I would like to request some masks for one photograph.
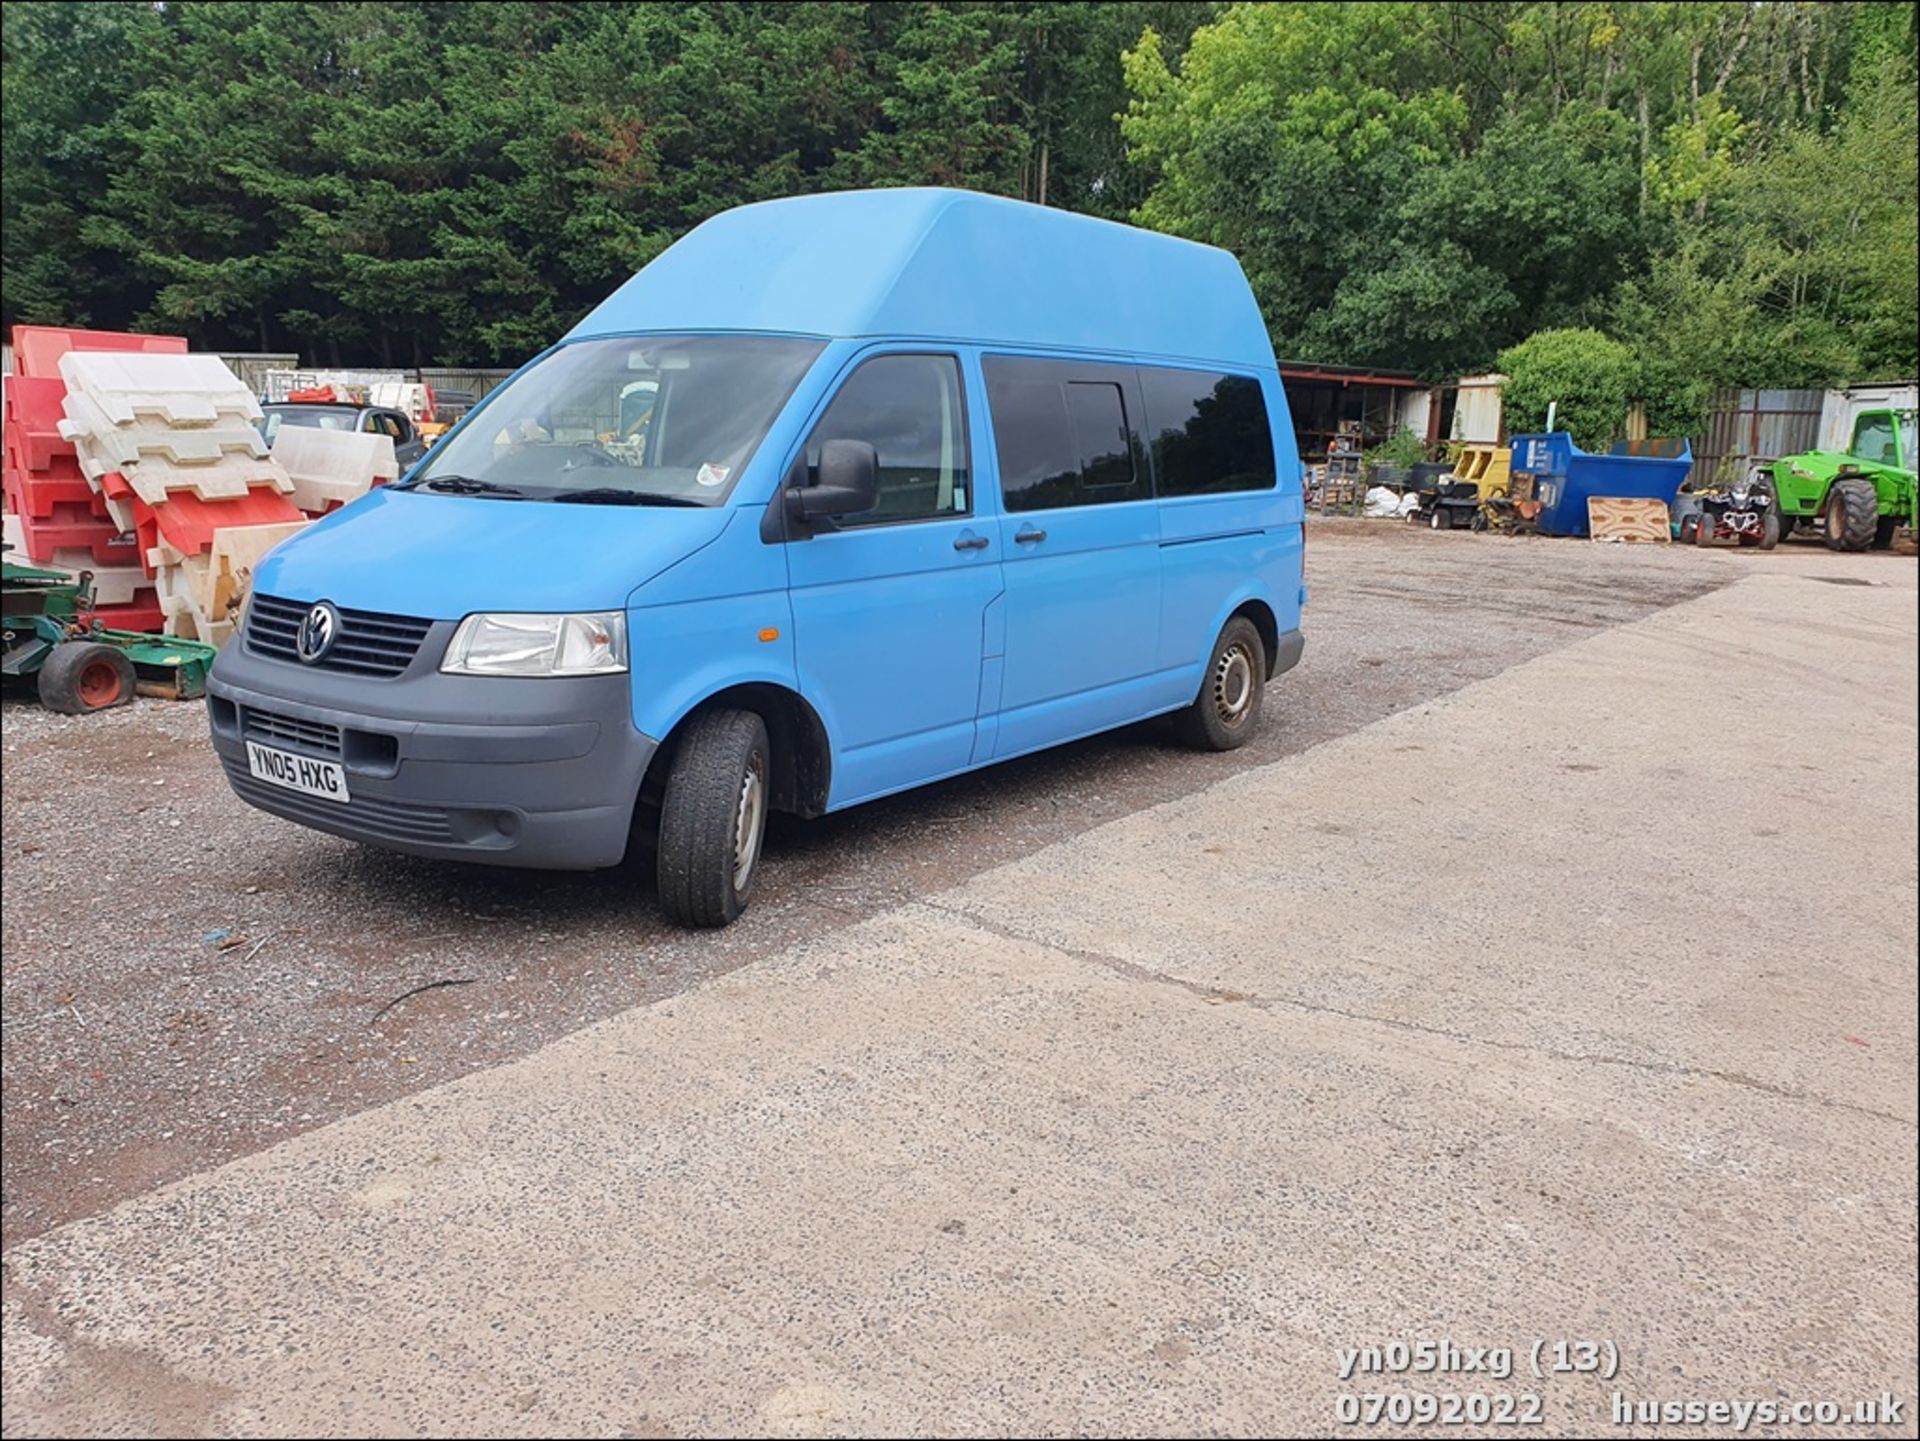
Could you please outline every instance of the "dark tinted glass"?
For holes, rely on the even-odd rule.
[[[1158,494],[1170,496],[1268,489],[1277,483],[1270,421],[1258,380],[1247,377],[1143,366],[1139,373],[1144,394],[1146,429],[1153,453]]]
[[[841,387],[807,443],[807,464],[816,468],[826,440],[847,439],[872,443],[879,457],[879,502],[872,511],[836,518],[837,526],[923,519],[968,513],[968,451],[958,363],[951,355],[885,355],[864,362]]]
[[[1121,389],[1119,384],[1071,382],[1067,386],[1068,405],[1081,466],[1083,488],[1094,490],[1131,486],[1134,480],[1134,462],[1130,448]]]
[[[983,359],[1006,506],[1016,512],[1143,499],[1149,494],[1143,466],[1135,457],[1135,437],[1129,414],[1132,368],[1002,356]]]

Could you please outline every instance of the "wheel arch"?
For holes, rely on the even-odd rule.
[[[1242,600],[1224,619],[1215,634],[1234,618],[1245,617],[1253,624],[1260,637],[1265,655],[1267,678],[1272,677],[1279,658],[1279,631],[1278,620],[1272,607],[1264,598],[1256,596]]]
[[[642,786],[663,784],[677,741],[693,718],[717,709],[735,709],[756,712],[766,726],[772,751],[771,808],[811,819],[825,813],[831,781],[832,749],[823,721],[805,698],[788,687],[773,682],[755,681],[734,684],[711,694],[686,709],[663,738]]]

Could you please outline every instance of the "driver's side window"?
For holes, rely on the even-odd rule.
[[[868,512],[836,518],[838,527],[932,519],[967,514],[970,510],[970,465],[961,376],[957,357],[939,354],[894,354],[875,357],[862,363],[844,383],[807,442],[806,464],[816,476],[822,449],[828,440],[845,439],[873,444],[878,456],[878,504]]]

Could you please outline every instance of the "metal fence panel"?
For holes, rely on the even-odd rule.
[[[513,368],[427,367],[422,367],[419,372],[420,380],[437,391],[446,390],[470,393],[476,402],[513,373]]]
[[[1694,484],[1702,486],[1741,475],[1751,463],[1813,449],[1817,442],[1825,392],[1816,389],[1784,390],[1726,389],[1714,392],[1709,402],[1703,443],[1695,449]]]

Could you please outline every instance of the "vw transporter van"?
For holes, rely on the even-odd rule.
[[[1301,657],[1303,498],[1290,418],[1264,323],[1237,261],[1215,248],[1038,206],[948,189],[892,189],[751,204],[708,220],[631,278],[560,341],[497,387],[404,478],[307,527],[259,564],[242,632],[219,656],[208,689],[213,743],[236,794],[274,816],[411,855],[528,867],[593,869],[651,855],[665,912],[686,924],[725,925],[749,902],[769,810],[811,817],[1159,714],[1193,745],[1229,750],[1256,730],[1264,686]]]

